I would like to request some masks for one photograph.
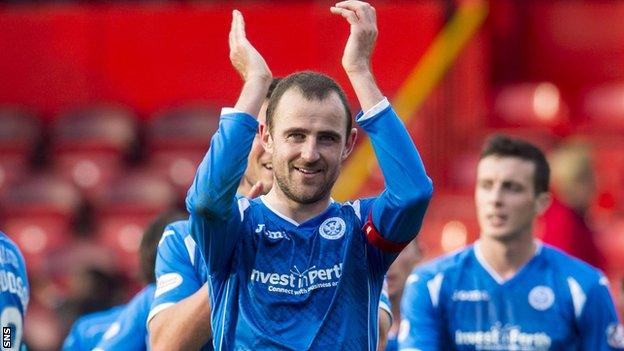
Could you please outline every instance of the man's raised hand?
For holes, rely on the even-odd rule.
[[[350,25],[350,35],[346,44],[342,59],[342,64],[347,74],[370,72],[370,61],[371,57],[378,33],[377,29],[375,9],[369,4],[365,2],[352,0],[337,2],[330,10],[332,13],[340,15],[346,19]]]
[[[264,59],[256,49],[251,44],[246,37],[244,20],[240,11],[234,10],[232,14],[232,18],[231,29],[229,34],[230,60],[232,64],[241,76],[245,82],[250,80],[257,79],[270,82],[272,75],[270,70]]]

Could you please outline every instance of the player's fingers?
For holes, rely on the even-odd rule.
[[[343,17],[352,25],[354,25],[358,23],[358,18],[355,12],[347,9],[336,7],[331,7],[330,10],[332,13],[341,15]]]
[[[236,22],[236,28],[235,26],[236,31],[235,34],[240,38],[245,38],[245,27],[244,20],[243,16],[241,12],[237,10],[234,10],[233,15]]]

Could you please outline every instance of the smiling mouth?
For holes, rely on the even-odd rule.
[[[312,175],[319,174],[321,171],[321,169],[315,169],[317,170],[305,168],[293,167],[294,169],[303,174],[308,175]]]

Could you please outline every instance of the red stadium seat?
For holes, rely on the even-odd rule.
[[[554,128],[568,123],[568,108],[561,96],[559,89],[551,83],[545,82],[540,83],[525,83],[507,86],[501,89],[495,97],[494,108],[494,115],[498,120],[502,121],[504,125],[543,128]]]
[[[166,178],[175,188],[178,200],[183,200],[194,178],[198,166],[205,154],[206,150],[162,150],[153,154],[149,162],[149,167],[156,173]]]
[[[163,211],[172,208],[175,204],[175,193],[170,184],[163,178],[155,174],[144,171],[138,171],[133,173],[120,177],[110,184],[108,188],[100,198],[96,199],[97,240],[104,245],[114,250],[117,254],[120,266],[127,272],[128,276],[133,276],[138,270],[138,248],[144,229],[158,215]]]
[[[166,110],[156,115],[148,125],[146,138],[150,160],[149,164],[151,168],[168,179],[175,188],[179,199],[183,199],[191,184],[197,167],[207,150],[212,136],[218,128],[219,112],[211,108],[203,106],[184,106]]]
[[[594,128],[610,130],[614,128],[620,130],[624,129],[624,82],[614,84],[609,84],[596,87],[591,90],[584,96],[583,103],[583,111],[588,119],[588,123]]]
[[[8,189],[2,198],[2,228],[10,237],[14,238],[24,254],[29,269],[36,271],[41,269],[46,257],[51,251],[62,247],[72,239],[72,228],[81,199],[78,191],[72,184],[56,176],[47,176],[39,175],[22,181]]]
[[[220,112],[204,106],[182,106],[184,107],[173,108],[162,112],[158,114],[152,119],[147,128],[147,143],[151,154],[163,151],[180,150],[206,151],[212,136],[218,128]]]
[[[8,185],[23,177],[28,167],[29,160],[33,154],[37,144],[40,140],[41,127],[38,119],[32,115],[17,108],[9,107],[0,107],[0,195]]]
[[[52,144],[54,152],[55,166],[59,173],[76,184],[87,197],[92,198],[105,189],[107,185],[124,166],[124,159],[136,144],[137,136],[137,125],[136,118],[131,112],[119,107],[112,107],[108,106],[76,111],[61,118],[54,125],[52,135]]]

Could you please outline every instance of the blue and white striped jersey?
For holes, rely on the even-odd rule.
[[[399,338],[400,350],[609,350],[622,349],[624,345],[624,334],[617,317],[607,284],[607,279],[596,269],[551,247],[540,244],[534,257],[510,279],[503,281],[481,256],[479,242],[457,253],[441,258],[417,268],[408,279],[401,307],[402,320]]]
[[[157,285],[149,316],[148,321],[161,311],[175,304],[197,292],[208,280],[207,268],[200,251],[190,234],[189,224],[188,220],[173,222],[167,226],[158,245],[155,269]],[[207,344],[201,350],[212,350],[212,345]]]
[[[25,262],[23,257],[17,245],[3,233],[0,231],[0,327],[11,327],[11,349],[19,350],[22,345],[22,341],[24,322],[24,316],[27,309],[30,294]]]
[[[146,323],[150,307],[154,296],[155,288],[155,284],[149,284],[133,297],[118,315],[116,320],[110,325],[93,351],[134,350],[149,350],[149,338]]]
[[[67,337],[64,342],[62,349],[65,351],[91,351],[99,342],[106,331],[122,312],[125,305],[121,305],[102,311],[95,312],[84,315],[74,322]]]
[[[375,350],[378,330],[378,308],[384,275],[399,250],[414,237],[419,229],[432,192],[432,186],[413,143],[401,122],[385,99],[385,105],[375,114],[358,118],[358,122],[369,134],[388,187],[379,197],[359,200],[342,204],[334,202],[321,214],[300,224],[276,211],[262,197],[252,200],[235,195],[257,127],[256,119],[244,113],[222,113],[219,130],[212,139],[210,150],[200,165],[187,199],[187,207],[191,215],[191,233],[206,259],[213,312],[214,347],[218,350],[325,350],[338,348],[348,350]]]

